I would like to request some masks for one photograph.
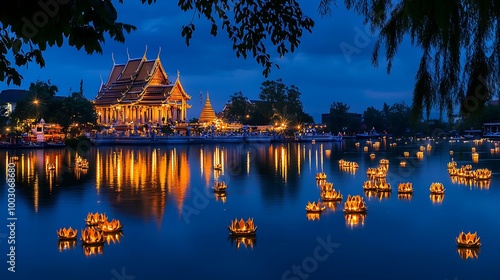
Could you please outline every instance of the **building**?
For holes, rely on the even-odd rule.
[[[216,118],[216,115],[214,111],[210,102],[209,94],[207,93],[205,104],[200,114],[200,116],[198,122],[201,123],[209,123],[213,122]]]
[[[192,98],[184,90],[180,80],[180,73],[178,72],[175,82],[171,82],[162,64],[158,55],[156,59],[148,60],[145,53],[142,58],[134,59],[130,59],[124,64],[116,64],[114,63],[106,83],[102,83],[99,91],[93,102],[98,116],[98,122],[101,124],[110,124],[114,125],[119,124],[162,124],[179,122],[183,122],[187,120],[187,110],[192,106],[186,103]]]
[[[7,90],[2,90],[0,93],[0,106],[6,109],[5,114],[5,116],[9,116],[14,110],[18,102],[26,97],[28,92],[27,90],[17,89],[5,89]]]

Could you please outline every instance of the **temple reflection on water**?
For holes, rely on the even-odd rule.
[[[227,181],[230,189],[232,176],[243,175],[249,176],[259,174],[271,175],[278,184],[288,184],[290,192],[295,192],[301,187],[297,180],[304,172],[313,174],[323,171],[325,160],[331,160],[331,151],[338,148],[335,143],[325,144],[284,143],[277,145],[264,144],[260,145],[245,144],[235,145],[197,145],[166,147],[154,147],[146,146],[130,148],[126,147],[92,147],[87,151],[78,153],[70,150],[29,150],[5,151],[5,166],[16,156],[17,180],[20,184],[20,192],[31,199],[36,213],[43,204],[53,203],[50,197],[59,195],[67,192],[80,191],[92,184],[99,201],[109,201],[110,206],[128,214],[154,218],[158,223],[162,220],[168,205],[174,207],[180,216],[187,201],[191,202],[193,194],[191,188],[199,188],[209,192],[215,181]],[[272,197],[283,194],[269,189],[262,189],[262,195]],[[224,195],[213,196],[214,201],[226,202],[232,197]],[[88,168],[82,168],[81,161],[88,161]],[[193,181],[202,181],[201,185],[192,185]]]

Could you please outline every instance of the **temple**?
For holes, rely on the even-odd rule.
[[[156,59],[147,61],[146,54],[141,58],[135,59],[130,59],[124,64],[116,64],[114,63],[106,83],[102,82],[101,86],[97,95],[93,102],[98,116],[98,123],[103,124],[163,124],[187,121],[187,109],[192,107],[186,103],[191,97],[184,90],[180,80],[180,75],[178,71],[175,83],[171,82],[163,67],[158,54]]]
[[[210,123],[216,119],[216,115],[212,107],[208,93],[207,94],[205,104],[200,114],[199,120],[197,120],[201,123]]]

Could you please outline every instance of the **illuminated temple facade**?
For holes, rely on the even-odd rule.
[[[178,71],[176,80],[172,83],[165,71],[159,57],[153,60],[148,60],[145,53],[142,58],[134,59],[130,59],[124,64],[116,64],[114,63],[107,81],[102,83],[98,93],[94,100],[94,104],[98,117],[98,122],[102,124],[164,124],[169,123],[182,122],[187,120],[187,109],[192,107],[186,103],[192,98],[184,90],[180,80],[180,75]]]

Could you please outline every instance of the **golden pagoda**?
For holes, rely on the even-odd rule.
[[[205,103],[205,104],[201,112],[199,119],[199,123],[206,123],[204,122],[210,123],[216,119],[216,115],[214,111],[210,102],[209,96],[208,92]]]
[[[168,121],[187,121],[187,109],[192,107],[186,103],[192,98],[184,91],[180,81],[180,73],[178,72],[175,82],[171,82],[163,67],[158,54],[156,59],[148,60],[145,52],[142,58],[130,59],[124,64],[116,64],[113,58],[113,65],[107,81],[102,83],[98,93],[93,102],[96,111],[98,115],[98,122],[102,124],[110,124],[117,123],[119,124],[132,122],[136,124],[153,123],[165,123]]]

